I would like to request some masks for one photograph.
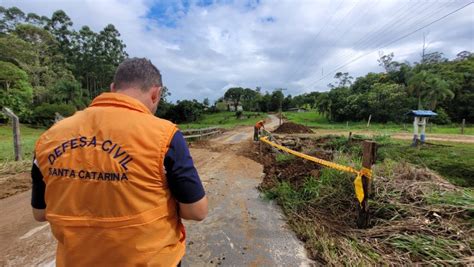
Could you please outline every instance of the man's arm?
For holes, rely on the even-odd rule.
[[[36,160],[34,160],[31,172],[32,182],[32,193],[31,204],[32,208],[33,216],[35,220],[41,222],[46,221],[45,212],[46,205],[44,197],[45,193],[45,184],[43,180],[43,176],[41,173]]]
[[[179,211],[180,217],[187,220],[191,220],[200,221],[204,220],[208,213],[208,201],[206,196],[205,195],[202,199],[194,203],[188,204],[179,202]]]
[[[43,222],[47,221],[46,217],[45,216],[45,209],[38,209],[32,208],[33,214],[34,219],[39,222]]]
[[[173,138],[168,151],[165,157],[164,163],[167,174],[167,179],[170,190],[178,202],[179,204],[179,214],[182,219],[191,220],[201,221],[208,215],[208,202],[200,179],[194,164],[185,140],[181,132],[178,131]]]

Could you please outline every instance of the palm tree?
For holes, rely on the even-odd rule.
[[[431,110],[435,110],[436,107],[438,102],[443,100],[449,97],[450,99],[454,98],[455,94],[449,89],[449,83],[442,79],[436,76],[433,77],[433,78],[429,80],[429,86],[428,90],[423,92],[423,95],[429,103],[430,104],[429,106]]]
[[[449,83],[442,79],[438,76],[432,73],[423,70],[411,77],[408,82],[408,89],[410,93],[414,94],[418,99],[418,109],[422,109],[422,102],[429,103],[429,106],[433,111],[436,107],[438,102],[443,100],[447,98],[447,97],[452,98],[454,97],[454,93],[449,89]]]

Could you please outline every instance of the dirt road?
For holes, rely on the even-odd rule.
[[[474,143],[474,135],[449,134],[437,134],[427,133],[426,136],[428,142],[433,141],[449,142],[460,143]],[[314,133],[310,135],[308,134],[296,134],[302,136],[311,136],[338,135],[343,135],[348,136],[350,131],[348,130],[313,129]],[[387,133],[392,138],[402,140],[413,140],[413,133]],[[356,134],[368,136],[380,135],[380,132],[378,132],[367,130],[353,130],[351,134]]]
[[[312,263],[307,258],[303,245],[286,226],[280,209],[273,203],[262,200],[256,187],[261,181],[263,167],[254,161],[239,155],[245,150],[253,135],[253,127],[240,127],[207,142],[205,146],[199,144],[191,148],[191,152],[209,197],[210,212],[207,219],[199,223],[185,223],[187,228],[187,254],[183,262],[183,266],[215,266],[219,265],[246,266],[303,266]],[[28,191],[17,195],[0,200],[0,239],[0,266],[54,266],[55,243],[47,223],[37,223],[32,220],[29,202],[31,192]],[[274,126],[278,120],[273,115],[267,128]]]

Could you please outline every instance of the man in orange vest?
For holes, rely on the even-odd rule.
[[[58,242],[56,257],[56,266],[178,266],[185,252],[185,233],[181,219],[202,221],[207,215],[208,207],[204,190],[182,134],[173,123],[154,117],[161,95],[162,85],[160,72],[148,59],[126,59],[116,70],[110,93],[104,93],[95,98],[89,107],[57,123],[44,133],[36,143],[34,164],[32,170],[32,199],[33,215],[37,221],[49,221],[53,234]]]
[[[254,127],[254,141],[259,141],[259,136],[261,128],[265,129],[264,125],[264,121],[262,120],[261,120],[257,122]]]

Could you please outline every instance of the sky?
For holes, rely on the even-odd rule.
[[[255,0],[236,1],[226,0],[177,1],[165,0],[32,0],[0,0],[0,5],[7,7],[16,6],[26,12],[32,12],[50,17],[55,10],[62,9],[71,17],[76,30],[87,24],[95,31],[99,31],[110,23],[115,25],[127,47],[128,56],[149,58],[161,71],[164,83],[171,92],[170,100],[191,99],[201,100],[208,98],[213,101],[222,96],[228,88],[236,86],[251,88],[261,87],[264,92],[285,87],[284,93],[294,95],[315,91],[328,91],[328,83],[334,82],[334,74],[339,71],[348,73],[355,78],[370,72],[383,72],[377,61],[379,54],[395,53],[394,60],[415,62],[420,60],[424,37],[427,45],[427,52],[441,52],[450,60],[463,50],[474,52],[474,4],[469,0],[397,0],[287,0],[277,1]],[[468,4],[468,6],[436,22],[440,18]]]

